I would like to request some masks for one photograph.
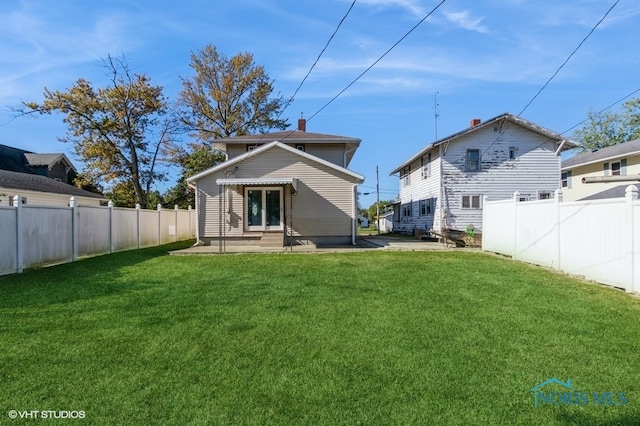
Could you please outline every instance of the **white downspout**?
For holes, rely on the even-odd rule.
[[[199,205],[199,192],[197,187],[197,183],[195,184],[188,183],[188,186],[194,189],[195,193],[195,205],[196,215],[195,232],[196,230],[195,236],[196,240],[193,246],[200,246],[205,244],[200,240],[199,235],[200,231],[199,224],[199,216],[200,212]]]
[[[352,205],[353,207],[351,224],[352,232],[352,245],[355,246],[356,244],[356,231],[357,205],[356,200],[357,188],[357,184],[353,184],[352,197]]]

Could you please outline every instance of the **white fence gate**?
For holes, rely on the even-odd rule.
[[[637,186],[628,186],[625,198],[570,202],[562,202],[561,191],[557,191],[553,200],[518,202],[519,194],[515,193],[512,200],[490,201],[484,200],[482,246],[483,250],[509,255],[518,260],[551,267],[632,292],[640,292],[640,205]]]
[[[141,248],[194,238],[196,225],[195,210],[163,209],[159,205],[157,210],[148,210],[124,208],[75,205],[75,199],[71,198],[70,207],[23,205],[19,197],[14,197],[13,206],[0,206],[0,275],[22,272],[24,268],[36,265],[74,261],[80,257],[111,253],[124,250]]]

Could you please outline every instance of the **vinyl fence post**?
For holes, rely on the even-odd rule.
[[[512,251],[513,249],[512,258],[517,259],[518,235],[517,231],[518,229],[518,205],[520,193],[517,190],[513,195],[513,216],[514,220],[513,239],[513,246]]]
[[[561,255],[562,251],[561,230],[561,222],[560,205],[563,200],[563,194],[560,188],[554,191],[554,205],[556,218],[555,231],[556,232],[555,247],[556,252],[554,257],[556,269],[561,270]]]
[[[114,226],[113,225],[113,209],[114,205],[112,200],[111,199],[108,203],[109,215],[109,254],[113,253],[114,249],[114,245],[113,230]]]
[[[135,207],[136,211],[136,220],[137,240],[137,248],[139,249],[141,246],[141,237],[140,216],[140,204],[136,203]]]
[[[634,221],[635,216],[634,205],[638,198],[638,188],[633,185],[628,185],[625,191],[625,196],[627,207],[628,217],[627,221],[629,232],[626,232],[630,239],[629,246],[629,281],[626,287],[626,292],[632,292],[636,291],[638,283],[635,282],[636,266],[636,249],[635,227],[640,225]]]
[[[486,214],[487,207],[487,203],[489,199],[487,195],[483,195],[482,206],[482,227],[483,225],[482,232],[482,241],[481,239],[482,248],[481,246],[482,251],[485,251],[485,242],[486,224],[486,220],[487,212]]]
[[[22,197],[18,195],[13,197],[13,205],[16,209],[16,273],[22,273],[24,269],[24,242],[22,236],[22,220],[23,222],[22,213]]]
[[[174,229],[175,237],[174,241],[178,242],[178,221],[179,209],[178,205],[174,205],[175,217],[175,227]]]
[[[162,227],[161,226],[161,211],[162,207],[160,203],[158,204],[157,204],[158,224],[158,245],[162,245],[161,234],[162,236],[161,231]]]
[[[75,197],[72,196],[69,201],[69,205],[71,209],[72,221],[72,261],[76,261],[78,257],[78,243],[79,239],[78,232],[78,219],[77,215],[78,211]]]

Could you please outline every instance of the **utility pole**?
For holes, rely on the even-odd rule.
[[[379,207],[380,203],[379,186],[379,182],[378,165],[376,165],[376,190],[377,198],[376,207],[376,211],[377,227],[376,225],[377,231],[377,235],[381,234],[380,233],[380,226]]]

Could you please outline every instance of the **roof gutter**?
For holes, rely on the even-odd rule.
[[[586,177],[582,178],[582,183],[586,184],[591,183],[614,182],[623,182],[640,181],[640,174],[635,175],[631,175],[623,176],[615,175],[617,176],[606,176]]]

